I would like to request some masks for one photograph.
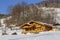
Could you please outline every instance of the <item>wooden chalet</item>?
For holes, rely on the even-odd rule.
[[[49,25],[43,24],[39,22],[33,21],[29,21],[28,23],[24,24],[20,27],[23,31],[22,34],[33,33],[37,33],[47,31],[53,31],[54,27]]]

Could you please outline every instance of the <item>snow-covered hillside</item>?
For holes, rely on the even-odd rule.
[[[6,18],[0,19],[0,23],[1,22],[3,26],[1,27],[0,28],[0,40],[33,40],[31,39],[36,40],[60,40],[59,36],[60,38],[60,31],[56,31],[44,32],[37,34],[31,34],[23,35],[21,34],[21,30],[11,30],[7,28],[8,29],[4,29],[7,31],[5,32],[9,34],[7,35],[2,35],[2,31],[4,30],[1,30],[5,28],[5,25],[3,21],[7,19],[8,21],[11,17],[11,16]],[[42,7],[42,9],[46,11],[50,9],[54,9],[56,13],[55,17],[54,15],[54,20],[55,22],[60,24],[60,8],[50,8]],[[19,35],[10,35],[15,32]],[[58,27],[59,29],[60,27],[60,26]]]
[[[60,31],[56,31],[58,32],[47,32],[38,34],[28,35],[10,35],[0,36],[0,40],[60,40]]]
[[[54,22],[60,24],[60,8],[46,8],[46,7],[42,7],[42,8],[37,7],[38,9],[43,9],[44,11],[48,13],[51,13],[51,9],[53,11],[54,14],[53,15],[54,16]],[[54,11],[53,10],[54,10]]]

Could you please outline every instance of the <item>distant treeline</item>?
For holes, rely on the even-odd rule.
[[[9,8],[10,9],[10,12],[9,12],[10,13],[9,16],[12,16],[12,18],[10,20],[6,20],[5,23],[7,23],[7,24],[9,26],[10,24],[16,24],[18,26],[22,25],[22,24],[27,23],[28,21],[30,21],[30,20],[41,21],[42,22],[53,24],[54,23],[54,15],[56,15],[56,12],[54,12],[54,9],[50,9],[48,11],[47,10],[43,10],[42,7],[47,7],[48,8],[49,7],[55,8],[55,7],[60,7],[60,3],[58,3],[57,2],[55,3],[55,2],[53,2],[52,0],[51,1],[43,1],[44,2],[36,3],[36,4],[30,4],[29,5],[26,2],[18,3],[16,5],[12,6]],[[51,1],[52,1],[52,2]],[[57,5],[58,4],[58,5]]]

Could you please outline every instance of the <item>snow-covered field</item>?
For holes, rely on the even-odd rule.
[[[0,36],[0,40],[60,40],[60,31],[55,31],[57,32],[44,32],[37,34],[33,34],[21,35],[8,35]]]

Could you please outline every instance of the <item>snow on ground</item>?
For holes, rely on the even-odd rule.
[[[21,34],[21,31],[23,30],[11,30],[9,29],[5,32],[9,34],[10,35],[1,35],[2,34],[2,30],[0,30],[0,36],[0,40],[59,40],[60,35],[60,31],[51,31],[47,32],[46,30],[46,32],[42,32],[38,34],[29,34],[31,33],[25,34],[27,35]],[[18,34],[16,35],[11,35],[13,33],[16,32]]]
[[[60,31],[55,31],[57,32],[45,32],[38,34],[26,35],[8,35],[0,36],[0,40],[60,40]]]

